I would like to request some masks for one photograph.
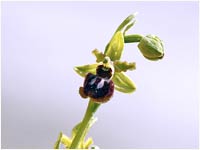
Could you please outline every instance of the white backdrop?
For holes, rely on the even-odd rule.
[[[137,70],[126,73],[133,79],[137,86],[136,92],[128,95],[116,91],[112,100],[100,107],[96,114],[98,121],[88,134],[94,138],[95,144],[102,148],[198,148],[198,103],[197,92],[198,46],[198,2],[2,2],[2,102],[2,115],[1,126],[2,148],[52,148],[60,130],[68,135],[75,124],[82,120],[87,104],[87,100],[82,100],[78,93],[78,89],[83,83],[83,79],[73,71],[73,66],[94,63],[95,58],[90,52],[95,48],[103,51],[119,23],[130,14],[134,12],[139,12],[136,24],[128,33],[143,34],[156,34],[164,41],[165,56],[163,60],[155,62],[147,61],[138,50],[136,44],[126,44],[123,59],[136,62]]]

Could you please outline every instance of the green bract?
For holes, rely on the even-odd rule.
[[[144,37],[143,36],[138,45],[138,47],[145,58],[149,59],[150,60],[158,60],[163,58],[164,54],[164,50],[162,42],[157,36],[152,35],[148,35]]]
[[[54,149],[59,149],[61,143],[62,144],[67,148],[70,148],[71,145],[73,140],[77,134],[82,122],[78,123],[72,130],[71,137],[69,137],[65,135],[61,132],[60,133],[56,142],[54,146]],[[92,143],[93,145],[93,139],[91,138],[87,138],[89,139],[85,140],[86,136],[86,134],[93,125],[97,120],[97,118],[92,117],[86,127],[80,141],[82,141],[79,144],[78,148],[81,149],[88,149],[91,145]]]
[[[109,44],[108,44],[104,53],[104,55],[109,56],[112,61],[119,60],[121,57],[123,51],[124,45],[124,40],[123,33],[120,31],[119,31],[115,33]]]
[[[132,20],[135,18],[135,14],[131,15],[129,15],[119,26],[116,30],[110,41],[107,45],[104,52],[104,55],[109,56],[112,61],[119,60],[120,60],[124,47],[124,36],[126,32],[127,31],[134,25],[135,21],[136,20]]]

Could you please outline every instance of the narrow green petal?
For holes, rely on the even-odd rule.
[[[96,62],[98,62],[98,63],[103,61],[105,57],[105,55],[101,52],[98,50],[96,49],[91,52],[96,56]]]
[[[109,57],[110,57],[110,58],[112,61],[119,60],[121,57],[123,51],[124,45],[124,40],[123,33],[120,31],[119,31],[115,33],[113,37],[109,43],[106,47],[105,53],[104,54]]]
[[[129,63],[125,61],[123,62],[117,60],[117,61],[114,62],[115,71],[118,72],[123,72],[121,71],[126,72],[128,70],[132,70],[136,69],[136,65],[135,62],[133,62]]]
[[[127,76],[123,73],[122,72],[118,73],[116,71],[112,79],[115,85],[115,89],[121,92],[126,93],[131,93],[135,91],[136,89],[136,87],[132,80]]]
[[[96,67],[99,65],[97,64],[90,64],[92,65],[87,65],[74,67],[74,69],[80,76],[84,77],[88,74],[86,73],[91,73],[95,74],[96,72]]]

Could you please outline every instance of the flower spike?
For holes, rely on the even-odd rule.
[[[93,142],[92,138],[85,139],[87,133],[96,120],[94,117],[94,113],[98,110],[99,106],[109,101],[113,97],[115,89],[116,90],[123,93],[132,93],[136,90],[136,86],[134,82],[124,73],[127,71],[136,69],[136,62],[131,62],[123,61],[121,60],[124,49],[124,45],[128,43],[138,43],[138,47],[140,51],[145,58],[149,60],[158,60],[163,58],[164,54],[164,50],[162,41],[156,36],[152,35],[143,36],[138,34],[132,34],[126,35],[126,32],[134,25],[136,21],[134,19],[137,14],[132,14],[134,15],[130,15],[119,25],[111,39],[106,46],[104,52],[100,52],[100,51],[96,49],[91,52],[96,58],[96,63],[89,64],[81,66],[74,67],[74,69],[80,76],[84,77],[83,85],[79,89],[79,93],[81,97],[85,99],[89,98],[88,106],[85,114],[83,120],[79,123],[73,128],[71,137],[66,136],[61,132],[54,146],[55,150],[59,148],[60,144],[63,144],[66,148],[73,149],[83,149],[94,148],[90,146]]]

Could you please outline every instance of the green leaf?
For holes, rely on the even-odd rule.
[[[76,135],[77,134],[82,122],[78,123],[72,130],[72,141],[73,141]],[[83,135],[81,140],[80,138],[79,147],[78,145],[79,149],[81,145],[83,145],[84,140]]]
[[[74,67],[74,69],[80,76],[85,77],[88,73],[92,73],[95,74],[96,72],[96,66],[97,68],[98,64],[90,64],[92,65],[87,65]]]
[[[135,62],[133,62],[129,63],[125,61],[123,62],[117,60],[117,61],[114,62],[115,71],[118,72],[123,72],[121,71],[126,72],[128,70],[132,70],[136,69],[136,65]]]
[[[79,144],[79,146],[77,147],[84,148],[83,145],[84,147],[85,142],[84,142],[86,135],[92,126],[97,120],[97,118],[96,117],[92,117],[89,122],[85,129],[84,128],[83,136],[82,134]],[[72,130],[72,140],[75,138],[76,134],[77,134],[82,122],[78,123]],[[87,147],[87,144],[86,145]]]
[[[71,142],[72,142],[70,138],[63,134],[62,133],[61,142],[66,148],[69,148],[71,144]]]
[[[105,55],[101,52],[98,50],[96,49],[91,52],[96,56],[96,62],[98,62],[98,63],[103,61],[105,57]]]
[[[80,126],[81,126],[81,122],[77,124],[72,130],[72,140],[76,135],[77,133]]]
[[[112,61],[119,60],[121,57],[123,51],[124,45],[124,40],[123,33],[120,31],[119,31],[115,33],[113,37],[109,43],[106,47],[105,53],[104,54],[109,57],[110,57],[110,58]]]
[[[114,83],[115,87],[115,89],[121,92],[126,93],[131,93],[135,91],[136,89],[136,87],[132,80],[122,72],[119,73],[117,72],[116,71],[112,79]]]
[[[54,149],[59,149],[60,144],[62,136],[62,132],[61,131],[56,142],[54,145]]]

